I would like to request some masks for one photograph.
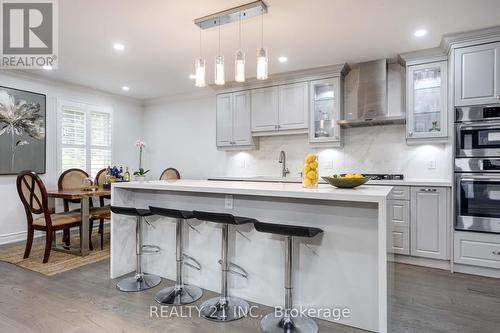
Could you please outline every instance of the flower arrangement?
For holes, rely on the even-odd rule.
[[[145,177],[145,175],[151,170],[144,170],[144,168],[142,166],[142,158],[143,150],[146,146],[146,143],[142,140],[137,140],[135,144],[136,147],[139,148],[139,170],[133,173],[135,177]]]

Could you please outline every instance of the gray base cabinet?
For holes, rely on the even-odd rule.
[[[449,260],[450,234],[450,220],[451,200],[449,188],[433,187],[395,186],[388,197],[388,225],[391,234],[388,245],[391,253],[435,259]]]
[[[408,255],[410,254],[410,229],[409,231],[410,216],[409,201],[405,200],[388,200],[388,213],[390,224],[392,228],[392,241],[391,245],[392,249],[392,253]]]
[[[448,212],[450,203],[448,197],[448,190],[444,188],[411,187],[411,193],[410,254],[414,256],[438,259],[449,259],[448,242],[449,236],[448,225]]]

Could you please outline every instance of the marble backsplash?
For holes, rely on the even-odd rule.
[[[307,135],[276,136],[260,138],[259,150],[232,152],[226,152],[226,163],[224,176],[281,176],[281,165],[278,161],[280,151],[285,150],[287,158],[287,166],[291,172],[289,176],[298,176],[302,166],[302,159],[308,152],[316,152],[319,156],[319,165],[320,175],[324,175],[348,172],[375,173],[403,173],[406,179],[419,179],[452,180],[452,167],[451,162],[452,156],[451,145],[443,144],[407,145],[405,141],[405,129],[404,125],[382,126],[344,129],[344,144],[342,148],[323,149],[313,149],[308,143]]]

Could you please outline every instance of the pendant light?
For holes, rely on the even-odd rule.
[[[245,82],[245,53],[242,51],[241,46],[241,12],[240,10],[239,17],[239,48],[237,52],[235,54],[235,81],[238,82]]]
[[[215,58],[215,84],[218,85],[224,85],[225,83],[224,62],[224,57],[221,53],[221,34],[220,21],[220,17],[218,18],[219,38],[219,45],[218,54]]]
[[[261,10],[261,47],[257,52],[257,79],[262,80],[264,80],[268,78],[268,53],[267,49],[264,48],[263,44],[263,37],[264,33],[263,24],[263,10]]]
[[[206,63],[205,59],[202,58],[202,45],[201,32],[201,28],[200,31],[200,57],[195,60],[195,86],[198,87],[205,87],[206,85]]]

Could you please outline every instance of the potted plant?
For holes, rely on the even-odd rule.
[[[134,172],[134,176],[136,181],[143,182],[145,180],[146,176],[146,174],[151,170],[144,170],[143,168],[139,168],[139,170]]]
[[[139,170],[133,173],[136,181],[144,181],[146,177],[146,174],[151,170],[145,170],[142,166],[142,156],[143,150],[146,146],[145,142],[141,140],[137,140],[135,145],[139,148]]]

